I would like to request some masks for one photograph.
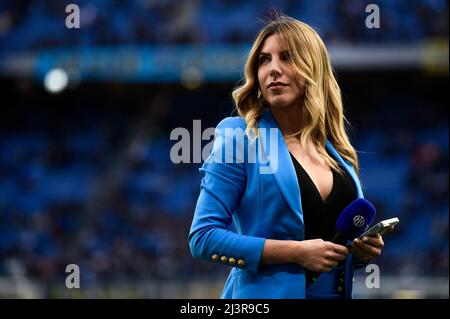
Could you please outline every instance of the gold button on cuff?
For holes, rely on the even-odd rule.
[[[238,267],[242,267],[240,268],[244,267],[245,263],[244,260],[240,259],[239,259],[237,263]]]
[[[212,261],[217,262],[219,259],[219,255],[215,254],[214,253],[211,257]]]
[[[228,259],[226,256],[221,256],[220,260],[221,260],[222,263],[227,263]]]
[[[234,265],[236,262],[236,260],[232,257],[230,257],[228,261],[230,265]]]
[[[338,286],[338,292],[342,292],[343,291],[343,287],[342,286]]]

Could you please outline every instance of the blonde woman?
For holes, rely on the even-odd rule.
[[[331,239],[335,233],[335,222],[342,210],[355,199],[363,196],[358,174],[358,159],[345,131],[343,109],[339,87],[334,76],[326,48],[318,34],[307,24],[280,14],[260,31],[247,58],[244,83],[232,93],[239,116],[224,119],[217,126],[212,151],[200,170],[202,176],[201,187],[189,236],[189,244],[194,257],[233,267],[220,297],[225,298],[351,298],[354,269],[380,255],[384,244],[380,235],[352,241],[349,252],[345,242],[333,243]],[[228,228],[233,221],[237,231]]]

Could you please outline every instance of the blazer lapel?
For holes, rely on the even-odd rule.
[[[269,164],[266,167],[271,175],[273,175],[280,191],[293,211],[303,223],[303,215],[301,206],[300,193],[297,177],[288,149],[281,132],[269,108],[267,108],[261,116],[259,123],[259,128],[263,129],[260,135],[260,139],[262,150],[261,154],[262,160]],[[338,161],[351,177],[356,187],[358,198],[364,198],[360,182],[353,167],[344,160],[327,139],[326,141],[326,148],[337,162]]]
[[[260,135],[261,141],[262,152],[263,161],[269,162],[270,174],[274,176],[276,182],[281,192],[294,213],[298,216],[302,223],[304,223],[301,206],[300,191],[294,166],[291,159],[289,152],[281,131],[273,117],[270,109],[266,109],[261,116],[259,123],[259,128],[264,129]]]
[[[326,148],[331,154],[334,158],[337,161],[341,164],[351,177],[356,187],[357,193],[357,197],[360,198],[364,198],[361,185],[359,180],[353,167],[349,164],[343,160],[343,159],[328,140],[327,138],[326,143]]]

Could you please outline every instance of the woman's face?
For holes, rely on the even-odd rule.
[[[258,79],[259,85],[263,98],[273,107],[285,107],[297,104],[303,96],[304,92],[304,83],[300,84],[296,81],[290,59],[290,54],[282,47],[280,39],[278,35],[274,34],[266,38],[260,51],[258,59]]]

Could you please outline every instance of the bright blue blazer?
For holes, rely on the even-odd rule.
[[[265,109],[259,121],[259,127],[263,132],[254,142],[246,136],[242,139],[236,134],[230,134],[231,130],[245,132],[246,124],[242,117],[229,117],[222,120],[215,129],[215,137],[210,155],[199,170],[202,176],[200,191],[189,235],[189,241],[191,252],[194,257],[232,267],[220,298],[306,298],[305,268],[297,264],[259,265],[265,239],[304,240],[304,226],[300,192],[296,173],[285,142],[270,109]],[[352,178],[357,190],[357,196],[362,198],[363,194],[359,179],[352,165],[341,157],[328,140],[325,147],[336,161],[340,163]],[[354,269],[362,265],[354,262],[352,253],[345,260],[345,298],[351,298]],[[324,282],[337,280],[333,270],[329,273],[322,273],[319,278]],[[328,298],[331,292],[324,290],[317,293],[317,298]],[[253,152],[258,155],[250,161],[248,155]],[[230,161],[230,149],[235,150]],[[234,221],[235,231],[229,228]]]

